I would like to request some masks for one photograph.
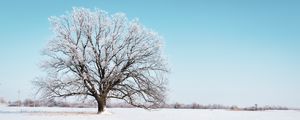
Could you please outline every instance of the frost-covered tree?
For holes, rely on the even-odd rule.
[[[111,15],[101,10],[93,10],[82,8],[73,8],[73,11],[62,16],[49,18],[54,34],[53,40],[51,39],[43,53],[47,56],[42,66],[46,72],[46,76],[33,82],[38,88],[43,97],[50,98],[76,96],[87,99],[89,95],[96,100],[98,105],[98,114],[104,110],[106,104],[106,100],[111,98],[120,99],[136,107],[149,108],[155,108],[164,103],[166,87],[166,74],[168,71],[165,60],[162,55],[161,46],[161,37],[155,32],[146,28],[137,20],[128,20],[124,13],[119,13]]]

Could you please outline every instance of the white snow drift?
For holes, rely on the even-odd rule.
[[[41,107],[37,108],[21,107],[0,107],[0,116],[1,120],[101,120],[162,120],[300,120],[300,111],[291,110],[279,111],[240,111],[218,110],[210,110],[188,109],[168,109],[152,110],[150,111],[142,109],[134,108],[109,108],[102,114],[96,114],[97,110],[96,108],[49,108]]]

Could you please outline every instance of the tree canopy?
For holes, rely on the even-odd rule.
[[[118,13],[111,15],[104,11],[97,9],[93,11],[85,8],[73,8],[73,11],[61,16],[49,18],[55,36],[49,42],[43,53],[46,57],[42,67],[46,72],[46,76],[39,79],[34,82],[42,96],[48,98],[75,96],[87,99],[89,95],[96,100],[98,104],[98,112],[101,113],[106,105],[106,100],[111,98],[120,99],[136,107],[149,108],[154,108],[164,103],[166,94],[166,73],[168,72],[167,65],[162,53],[162,37],[155,32],[145,27],[136,19],[129,21],[124,13]]]

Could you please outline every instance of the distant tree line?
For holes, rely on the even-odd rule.
[[[290,108],[281,106],[273,106],[267,105],[263,106],[259,106],[256,104],[252,106],[248,107],[239,107],[235,105],[229,106],[227,106],[219,104],[211,104],[205,105],[196,103],[188,104],[177,103],[179,102],[171,104],[166,104],[160,107],[162,108],[175,109],[223,109],[237,111],[254,111],[273,110],[295,110],[294,108]],[[2,98],[0,98],[0,103],[5,104],[6,104],[11,107],[23,106],[28,107],[68,107],[87,108],[93,108],[97,107],[97,103],[94,101],[90,101],[82,103],[75,103],[57,100],[52,99],[50,100],[36,100],[28,99],[21,101],[20,100],[16,101],[6,101]],[[131,105],[126,103],[116,103],[108,102],[107,104],[107,108],[132,108],[135,107]]]
[[[26,99],[22,101],[21,100],[11,101],[6,101],[5,99],[1,98],[0,99],[0,104],[5,104],[10,107],[75,107],[84,108],[93,107],[97,105],[93,102],[79,103],[75,103],[67,102],[56,100],[50,99],[52,100],[38,100]]]
[[[196,103],[188,104],[174,103],[176,104],[167,104],[162,108],[166,108],[183,109],[224,109],[238,111],[255,111],[272,110],[290,110],[291,108],[280,106],[271,106],[267,105],[259,107],[258,106],[256,103],[254,106],[246,107],[239,107],[235,105],[229,106],[222,105],[218,104],[212,104],[204,105]]]

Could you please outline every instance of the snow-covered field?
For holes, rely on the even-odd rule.
[[[217,110],[205,110],[183,109],[167,109],[153,110],[149,111],[141,109],[135,108],[109,108],[104,114],[96,115],[96,108],[51,108],[41,107],[37,108],[21,107],[0,107],[0,119],[3,120],[300,120],[300,111],[291,110],[283,111],[239,111]]]

